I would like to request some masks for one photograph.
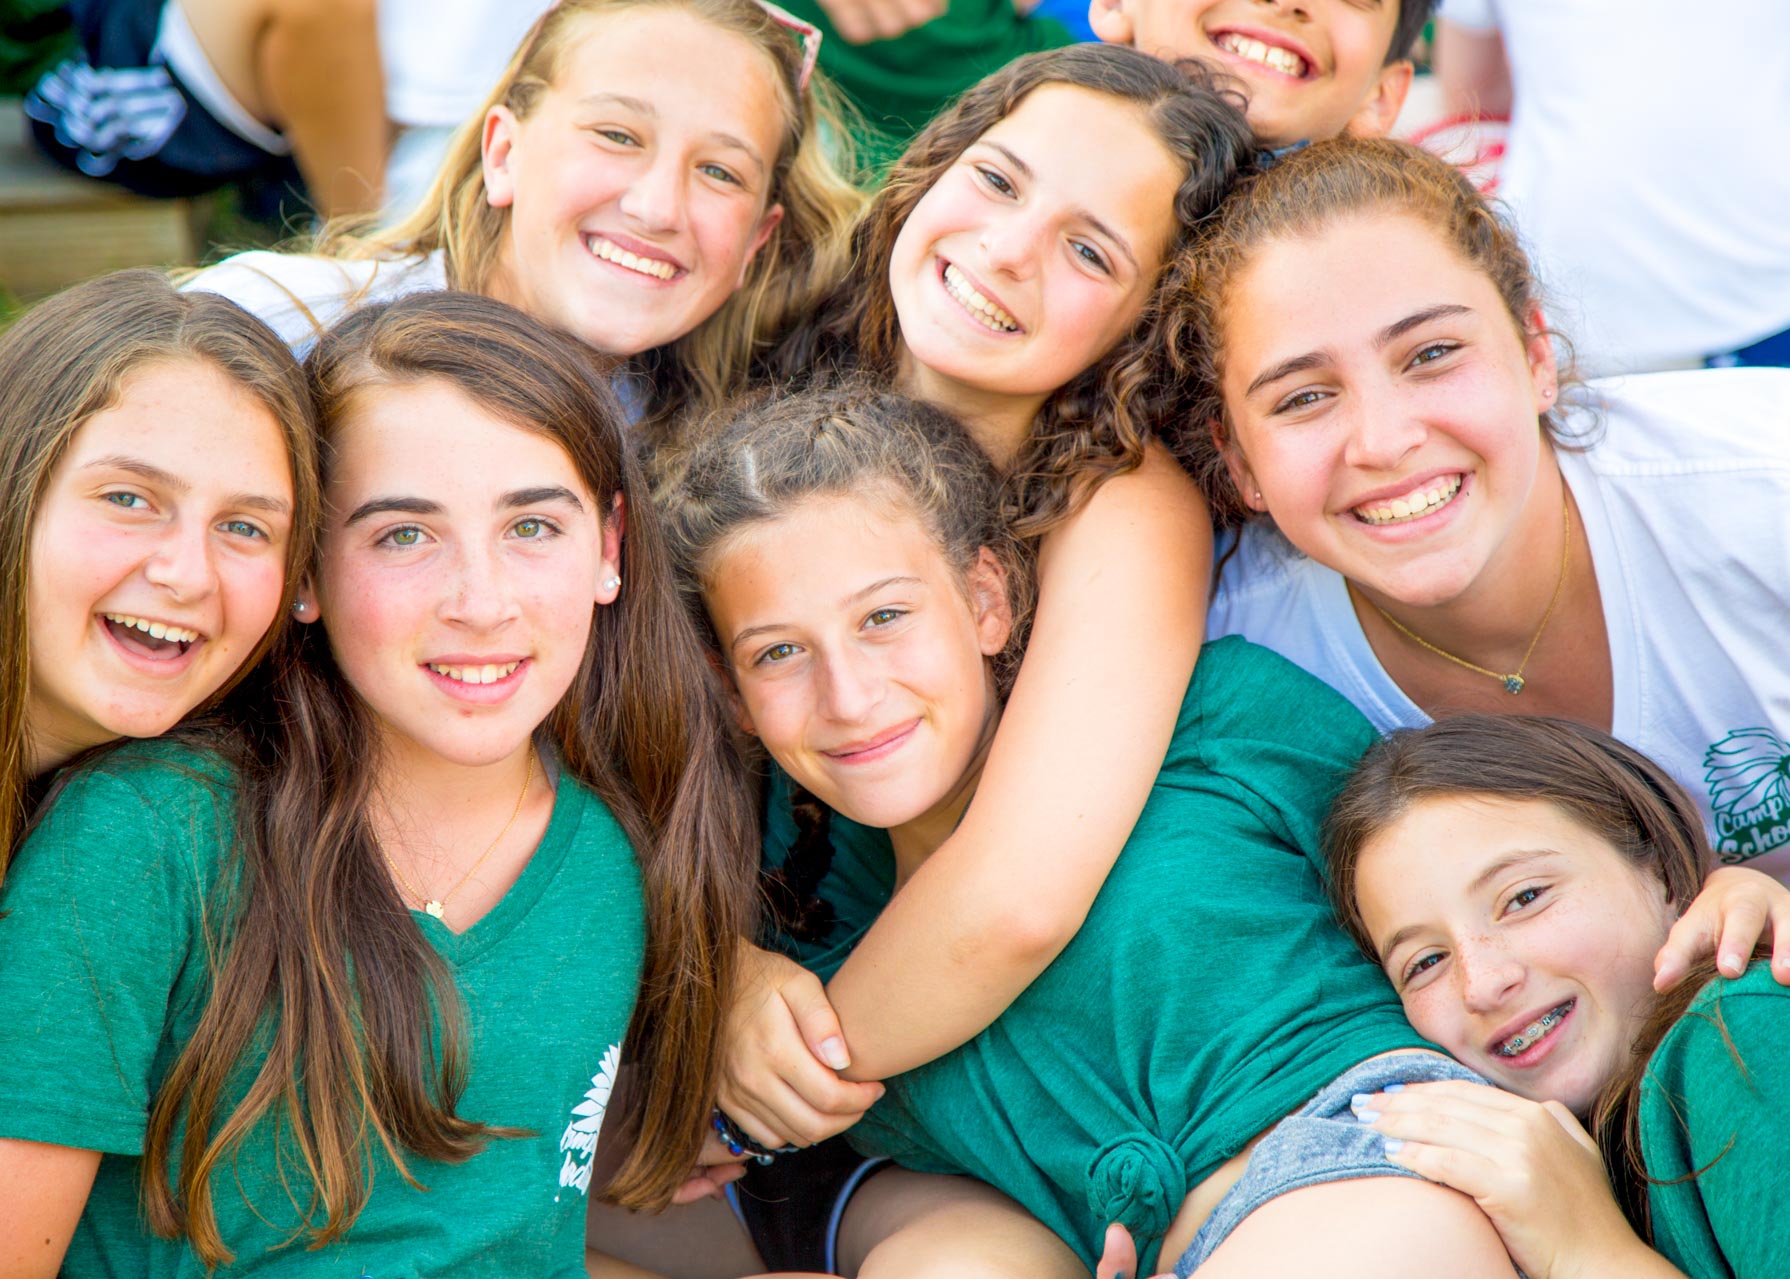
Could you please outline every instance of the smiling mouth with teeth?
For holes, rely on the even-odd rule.
[[[618,246],[600,236],[591,236],[588,243],[589,250],[595,258],[613,263],[640,274],[667,281],[677,275],[679,268],[667,261],[637,255]]]
[[[994,332],[1012,333],[1020,331],[1020,325],[1012,315],[980,293],[970,282],[963,272],[953,264],[948,263],[943,267],[942,276],[946,291],[978,321]]]
[[[1406,522],[1434,513],[1451,501],[1460,490],[1463,480],[1458,474],[1445,481],[1436,483],[1424,490],[1390,501],[1355,507],[1353,513],[1363,523],[1380,526]]]
[[[197,631],[132,615],[108,612],[101,615],[116,638],[150,654],[163,655],[176,647],[182,654],[202,636]]]
[[[458,666],[450,666],[426,662],[428,669],[451,680],[472,685],[491,684],[508,677],[522,664],[519,660],[507,663]]]
[[[1310,69],[1304,58],[1288,49],[1235,32],[1225,32],[1214,39],[1215,46],[1225,51],[1296,79],[1305,79]]]
[[[1531,1023],[1516,1034],[1493,1049],[1496,1056],[1514,1058],[1538,1042],[1572,1010],[1576,1003],[1576,998],[1559,1005]]]

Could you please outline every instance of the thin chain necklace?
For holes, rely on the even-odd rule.
[[[449,891],[437,899],[430,899],[413,884],[381,842],[380,849],[390,869],[402,888],[413,898],[422,902],[422,909],[437,920],[443,918],[447,905],[472,877],[501,843],[513,825],[527,796],[532,780],[536,752],[532,745],[528,749],[524,783],[512,813],[496,837]]]
[[[1560,567],[1552,597],[1515,671],[1507,673],[1501,673],[1476,664],[1445,650],[1416,634],[1377,604],[1372,604],[1376,611],[1400,633],[1423,648],[1449,661],[1474,672],[1500,681],[1509,694],[1519,695],[1525,687],[1524,671],[1559,602],[1567,576],[1572,528],[1569,505],[1563,483],[1562,512],[1565,532]]]

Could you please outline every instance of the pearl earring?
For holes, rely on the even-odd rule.
[[[306,604],[302,601],[296,601],[291,605],[292,611],[296,614],[303,614],[306,610]]]
[[[603,580],[602,584],[604,589],[612,591],[618,591],[622,581],[620,575],[611,575]]]

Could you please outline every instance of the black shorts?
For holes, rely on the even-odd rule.
[[[46,73],[26,97],[23,106],[40,149],[64,166],[150,197],[191,196],[241,179],[294,180],[297,172],[289,156],[261,145],[221,122],[171,69],[160,46],[164,13],[170,0],[73,0],[69,7],[81,40],[81,52]]]
[[[859,1155],[839,1136],[812,1147],[777,1157],[771,1165],[747,1164],[747,1174],[728,1187],[729,1198],[768,1270],[837,1273],[836,1247],[841,1221],[850,1198],[872,1175],[893,1165],[886,1159]]]

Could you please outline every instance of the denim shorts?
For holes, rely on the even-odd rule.
[[[1433,1053],[1405,1051],[1363,1062],[1337,1077],[1302,1108],[1275,1126],[1254,1146],[1242,1177],[1220,1201],[1174,1268],[1178,1279],[1191,1275],[1250,1213],[1280,1195],[1310,1186],[1354,1179],[1394,1176],[1422,1179],[1415,1173],[1386,1159],[1381,1134],[1357,1121],[1350,1104],[1354,1094],[1379,1092],[1389,1084],[1452,1080],[1489,1084],[1485,1079],[1451,1059]]]

